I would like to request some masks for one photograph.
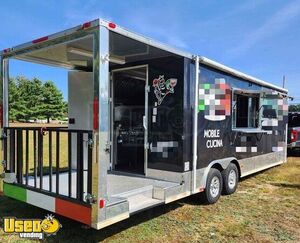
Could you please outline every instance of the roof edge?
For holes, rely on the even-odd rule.
[[[205,57],[201,56],[199,58],[200,62],[206,65],[217,69],[233,75],[234,76],[241,78],[260,85],[266,87],[282,92],[286,94],[288,93],[288,90],[284,88],[277,86],[262,80],[256,78],[234,69],[224,65]]]
[[[164,44],[151,38],[146,37],[144,36],[128,30],[117,25],[112,29],[108,27],[110,22],[100,18],[97,19],[87,22],[75,27],[62,31],[52,34],[47,36],[47,40],[51,40],[62,36],[66,34],[66,33],[70,33],[74,32],[79,29],[84,29],[87,24],[89,24],[93,27],[101,25],[106,27],[113,31],[124,35],[147,44],[161,49],[187,58],[194,59],[195,55],[189,53],[173,47],[170,45]],[[284,88],[280,87],[259,79],[224,65],[205,57],[199,56],[200,63],[202,63],[206,65],[217,69],[224,72],[243,79],[260,85],[266,87],[288,94],[288,90]],[[9,48],[0,51],[0,55],[5,57],[8,53],[18,51],[16,50],[25,49],[33,45],[34,40],[29,42]]]

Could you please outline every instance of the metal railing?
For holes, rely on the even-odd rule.
[[[93,131],[53,127],[46,128],[42,127],[6,127],[2,136],[3,142],[5,170],[16,174],[16,183],[31,189],[44,193],[53,194],[82,202],[88,202],[87,198],[91,195],[92,177],[92,157],[93,135]]]

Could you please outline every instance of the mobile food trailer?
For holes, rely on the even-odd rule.
[[[222,193],[229,194],[235,192],[239,178],[282,163],[286,161],[287,127],[287,90],[255,78],[205,58],[180,51],[124,29],[111,22],[95,20],[64,31],[37,39],[25,44],[3,50],[0,55],[1,101],[1,137],[4,173],[3,191],[5,195],[70,218],[99,229],[125,219],[133,214],[155,206],[165,204],[201,192],[208,203],[215,203]],[[9,124],[8,99],[9,62],[11,58],[69,69],[68,78],[68,88],[69,124],[67,128],[51,127],[15,127]],[[67,163],[62,165],[62,152],[67,153]],[[64,135],[65,145],[61,139]]]

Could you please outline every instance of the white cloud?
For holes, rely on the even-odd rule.
[[[290,22],[297,18],[300,14],[300,0],[296,0],[288,4],[283,8],[278,11],[272,16],[265,21],[260,27],[245,35],[245,37],[241,44],[231,49],[226,53],[233,58],[238,56],[242,54],[252,48],[253,46],[267,38],[279,32],[288,26]]]

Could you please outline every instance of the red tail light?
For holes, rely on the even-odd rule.
[[[93,109],[93,124],[94,130],[98,130],[99,124],[99,102],[98,97],[96,97],[94,98]]]
[[[298,139],[298,131],[296,130],[292,130],[291,133],[291,142],[296,142]]]

